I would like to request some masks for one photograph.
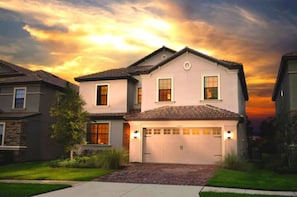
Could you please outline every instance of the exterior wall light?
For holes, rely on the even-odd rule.
[[[136,131],[138,130],[134,131],[132,136],[133,136],[134,139],[137,139],[138,137],[138,131]]]
[[[230,130],[228,130],[226,136],[227,139],[231,139],[232,138],[232,134]]]

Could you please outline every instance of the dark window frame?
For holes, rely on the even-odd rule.
[[[102,85],[97,85],[96,90],[96,105],[99,106],[104,106],[108,105],[108,98],[109,86],[106,84]]]

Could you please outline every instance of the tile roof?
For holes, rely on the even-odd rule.
[[[195,106],[166,106],[139,113],[130,114],[123,117],[127,120],[141,120],[145,121],[178,120],[238,120],[240,119],[240,115],[236,113],[210,105],[199,105]]]
[[[0,85],[3,84],[9,84],[30,83],[34,83],[38,82],[39,83],[41,82],[58,87],[59,88],[65,88],[67,83],[69,83],[73,88],[78,89],[77,86],[57,76],[42,70],[34,71],[29,70],[2,60],[0,60]]]

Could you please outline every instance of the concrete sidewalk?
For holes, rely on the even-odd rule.
[[[36,197],[82,197],[80,196],[89,197],[97,196],[112,197],[171,197],[199,197],[199,192],[226,192],[231,193],[254,194],[270,195],[291,196],[297,196],[297,192],[281,191],[268,191],[256,190],[244,189],[226,188],[203,186],[194,186],[172,185],[146,184],[119,183],[104,182],[86,182],[77,184],[73,187],[51,192],[44,194],[39,195]]]
[[[270,195],[289,196],[297,196],[297,191],[273,191],[255,190],[247,189],[225,188],[218,187],[200,186],[174,185],[146,184],[121,183],[107,182],[98,182],[92,181],[88,182],[84,181],[65,181],[43,180],[0,180],[0,182],[16,183],[29,183],[58,184],[67,184],[72,185],[72,187],[43,194],[35,196],[38,197],[90,197],[96,196],[111,197],[176,197],[184,196],[182,197],[199,197],[199,192],[224,192],[231,193],[254,194]]]
[[[116,183],[106,182],[86,182],[73,187],[60,190],[38,195],[35,197],[92,197],[96,196],[109,197],[182,197],[180,196],[189,197],[198,197],[199,193],[202,188],[201,186],[191,186],[169,185],[147,184]]]

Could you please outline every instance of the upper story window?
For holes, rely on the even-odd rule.
[[[203,81],[204,79],[204,99],[219,99],[219,83],[218,76],[204,76]]]
[[[0,123],[0,146],[3,146],[4,144],[4,123]]]
[[[107,105],[108,103],[108,85],[97,85],[97,92],[96,105]]]
[[[108,145],[109,143],[109,123],[91,123],[88,125],[87,134],[87,143],[90,144],[101,144]]]
[[[137,89],[137,104],[141,104],[142,98],[142,88],[140,87],[138,88]]]
[[[163,79],[159,79],[158,82],[158,101],[171,101],[172,99],[172,79],[170,78],[167,78]]]
[[[24,109],[25,107],[26,92],[26,88],[22,87],[23,88],[16,88],[14,89],[14,93],[13,108],[16,109]]]

